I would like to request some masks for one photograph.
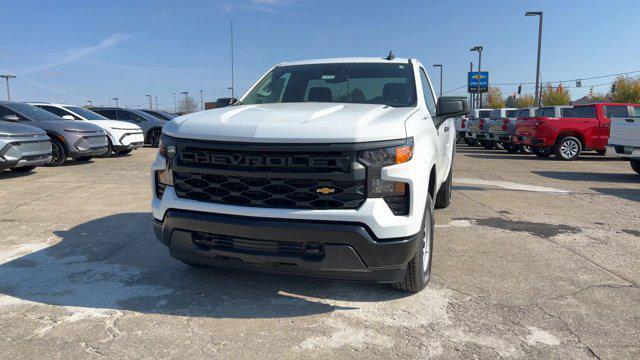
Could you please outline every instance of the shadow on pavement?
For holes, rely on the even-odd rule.
[[[353,307],[336,305],[333,301],[377,302],[401,298],[408,295],[382,285],[350,283],[291,276],[208,268],[192,268],[170,257],[167,248],[158,242],[153,234],[150,213],[123,213],[86,222],[67,231],[54,231],[61,241],[54,245],[7,261],[0,265],[0,293],[31,302],[63,306],[125,310],[138,312],[221,318],[270,318],[303,316],[326,313],[339,309],[353,309]]]
[[[623,199],[636,202],[640,202],[640,190],[636,189],[612,188],[591,188],[591,190],[595,191],[602,194],[613,196]]]
[[[532,173],[541,176],[558,180],[585,181],[611,182],[632,183],[640,183],[640,178],[637,174],[625,173],[613,173],[591,172],[556,171],[532,171]]]

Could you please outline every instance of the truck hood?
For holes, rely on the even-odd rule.
[[[27,135],[44,134],[44,131],[38,128],[22,124],[5,121],[0,121],[0,135],[13,135],[11,136]]]
[[[120,130],[137,131],[141,131],[141,128],[137,125],[129,123],[129,122],[113,120],[89,120],[85,122],[91,124],[101,127],[106,130],[111,130],[111,128],[115,128]]]
[[[163,133],[175,137],[206,140],[252,142],[323,143],[331,142],[338,143],[363,142],[406,138],[405,120],[417,110],[413,107],[396,108],[383,105],[323,103],[275,103],[273,104],[245,105],[233,106],[196,113],[179,117],[168,123],[163,129]]]

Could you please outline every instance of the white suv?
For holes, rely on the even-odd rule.
[[[144,145],[144,135],[140,127],[134,124],[122,121],[110,120],[97,113],[81,107],[67,104],[45,103],[41,103],[31,102],[30,104],[52,113],[65,119],[72,120],[86,121],[98,126],[106,131],[108,136],[108,143],[109,150],[105,155],[110,155],[114,152],[120,155],[124,155]]]
[[[282,63],[269,70],[242,98],[231,106],[178,117],[164,127],[158,156],[152,167],[154,229],[158,239],[169,248],[172,256],[188,264],[247,268],[278,272],[290,272],[321,277],[391,283],[401,290],[416,292],[426,287],[430,274],[434,226],[434,207],[446,207],[450,204],[455,130],[452,117],[468,113],[466,97],[443,97],[437,101],[425,69],[418,60],[390,58],[327,59]]]

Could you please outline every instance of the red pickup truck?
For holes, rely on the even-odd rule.
[[[536,117],[519,120],[516,126],[516,133],[513,141],[518,144],[532,146],[533,152],[540,157],[547,157],[553,154],[560,160],[576,160],[584,150],[594,150],[603,155],[609,138],[611,122],[610,117],[614,117],[618,109],[636,105],[635,104],[613,103],[597,103],[599,104],[581,105],[570,108],[547,107],[554,110],[549,114],[544,114],[541,107],[536,113]]]

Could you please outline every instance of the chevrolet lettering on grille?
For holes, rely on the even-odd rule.
[[[284,168],[302,168],[306,167],[319,168],[341,168],[346,164],[350,164],[351,160],[346,157],[316,156],[282,156],[276,155],[272,156],[233,154],[220,154],[202,151],[181,151],[181,161],[221,166],[255,167]]]

